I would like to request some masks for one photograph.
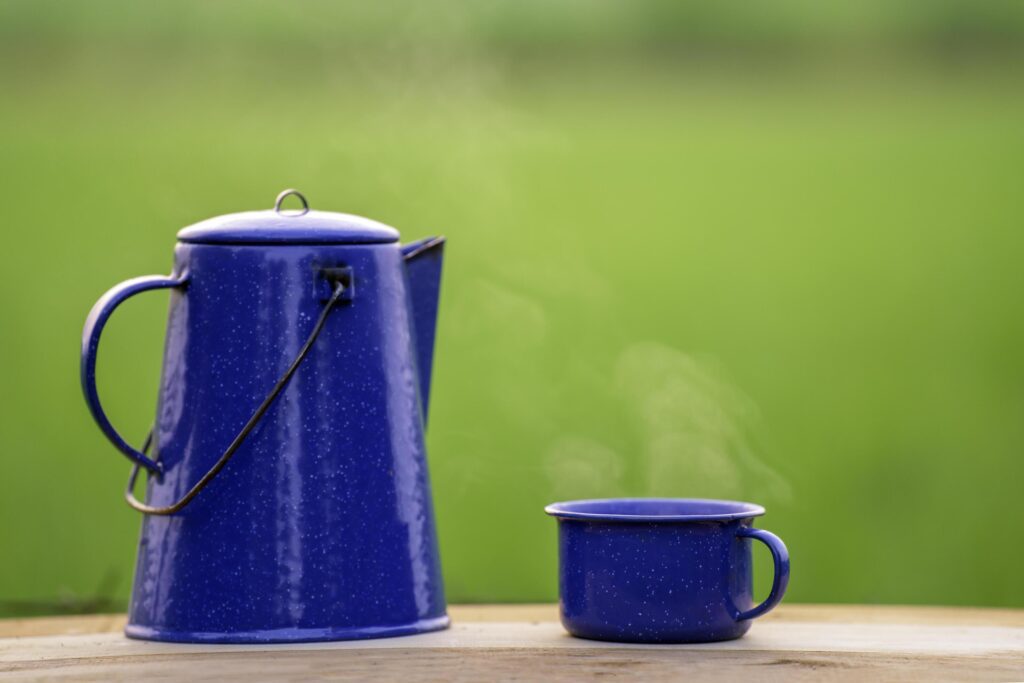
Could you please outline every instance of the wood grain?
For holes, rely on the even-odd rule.
[[[203,680],[402,679],[407,682],[445,680],[578,680],[598,677],[613,680],[729,680],[741,677],[768,680],[1024,680],[1024,611],[962,608],[785,605],[757,623],[745,638],[725,643],[679,646],[634,646],[579,640],[567,636],[558,624],[555,605],[452,606],[453,628],[443,632],[411,637],[356,642],[258,646],[201,646],[132,641],[121,636],[124,617],[109,615],[0,621],[0,677],[14,679],[133,680]]]

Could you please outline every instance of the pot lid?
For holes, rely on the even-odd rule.
[[[311,210],[305,197],[296,189],[287,189],[278,195],[273,209],[235,213],[208,219],[184,228],[176,235],[181,242],[208,244],[281,244],[367,244],[390,243],[398,241],[399,233],[396,229],[369,219],[353,215]],[[301,203],[301,208],[292,210],[282,208],[282,203],[288,196],[295,196]]]

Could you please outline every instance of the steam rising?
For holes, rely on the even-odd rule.
[[[616,385],[633,415],[640,439],[648,496],[739,497],[789,499],[790,487],[781,476],[755,456],[743,429],[758,413],[750,399],[728,383],[714,367],[678,350],[653,342],[640,342],[627,347],[619,356],[615,370]]]
[[[622,459],[617,453],[598,441],[584,436],[576,435],[566,435],[555,440],[547,452],[544,462],[545,472],[552,484],[554,497],[563,498],[615,496],[624,469]]]
[[[676,349],[654,342],[638,342],[625,347],[614,363],[614,385],[633,430],[630,447],[638,450],[627,458],[598,440],[580,435],[562,435],[551,443],[543,465],[555,498],[576,498],[635,495],[683,497],[744,498],[788,502],[792,493],[786,480],[757,457],[745,434],[758,413],[751,400],[726,380],[715,366]]]

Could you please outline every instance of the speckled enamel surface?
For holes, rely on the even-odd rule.
[[[412,304],[437,305],[410,295],[403,250],[395,243],[332,245],[215,245],[178,243],[174,273],[187,275],[187,286],[172,291],[154,443],[165,473],[149,480],[147,503],[161,506],[177,500],[215,462],[301,348],[322,307],[327,285],[317,274],[322,267],[351,266],[354,279],[353,298],[333,309],[317,342],[281,396],[219,476],[184,510],[170,517],[144,516],[126,633],[133,637],[204,642],[267,642],[381,637],[445,628],[447,620],[424,444],[423,407],[429,372],[416,352],[416,332],[425,335],[427,365],[434,329],[414,330]],[[416,277],[437,284],[440,257]]]
[[[768,610],[782,598],[788,579],[788,555],[780,541],[773,550],[780,576],[768,601],[753,612],[750,540],[740,534],[750,533],[752,518],[700,521],[624,521],[620,519],[559,519],[560,605],[562,623],[571,634],[584,638],[631,642],[700,642],[740,638],[750,627],[751,617]],[[630,511],[624,501],[622,512]],[[615,506],[604,507],[611,513]]]

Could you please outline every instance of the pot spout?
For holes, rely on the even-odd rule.
[[[405,260],[411,310],[411,316],[419,377],[421,406],[425,424],[427,418],[439,296],[445,237],[440,236],[427,238],[402,246],[402,252]]]

